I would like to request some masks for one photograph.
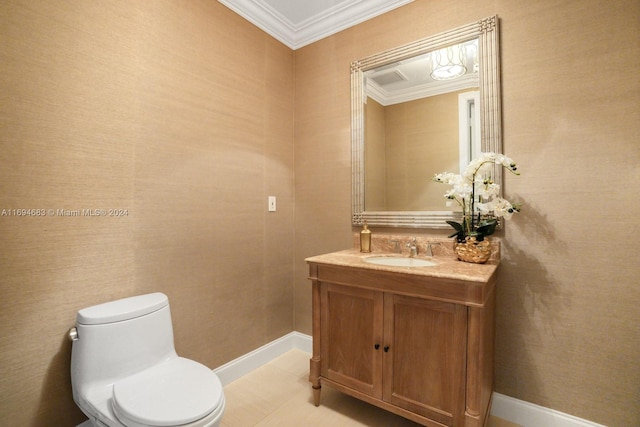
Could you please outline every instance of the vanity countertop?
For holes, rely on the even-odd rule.
[[[398,256],[398,254],[387,252],[378,252],[362,253],[356,248],[344,250],[306,258],[307,263],[321,264],[338,266],[397,273],[405,275],[422,276],[459,281],[485,283],[489,282],[496,272],[499,261],[491,260],[484,264],[478,264],[463,262],[452,256],[435,256],[431,257],[417,256],[415,258],[435,261],[438,265],[425,267],[401,267],[372,264],[365,261],[366,258],[382,256]]]
[[[431,257],[419,256],[415,258],[435,261],[438,265],[423,267],[403,267],[373,264],[364,261],[369,257],[389,256],[398,257],[397,253],[381,251],[374,251],[370,253],[362,253],[357,249],[349,249],[311,257],[305,260],[310,266],[309,277],[313,283],[321,282],[350,285],[362,288],[415,296],[479,307],[485,304],[495,285],[499,260],[491,260],[484,264],[476,264],[459,261],[453,256],[442,255]]]

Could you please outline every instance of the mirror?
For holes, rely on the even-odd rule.
[[[498,50],[498,17],[494,16],[467,25],[356,61],[351,64],[352,104],[352,224],[361,226],[364,221],[374,226],[436,228],[449,228],[446,220],[460,220],[460,213],[447,207],[442,186],[431,181],[433,174],[446,171],[457,172],[464,169],[470,160],[481,151],[501,152],[500,85]],[[494,182],[501,183],[501,169],[495,168],[493,174]]]

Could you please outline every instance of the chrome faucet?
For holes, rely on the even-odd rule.
[[[407,247],[410,248],[410,257],[413,257],[417,255],[418,251],[416,238],[413,238],[413,240],[407,244]]]
[[[440,242],[428,242],[427,245],[427,251],[426,255],[430,257],[431,257],[435,256],[433,254],[432,245],[440,245]]]

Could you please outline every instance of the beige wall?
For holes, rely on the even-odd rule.
[[[125,218],[0,216],[0,425],[73,426],[84,418],[72,402],[68,371],[71,346],[65,336],[79,308],[102,301],[158,290],[170,295],[178,353],[215,367],[295,329],[310,333],[310,294],[304,257],[347,247],[352,244],[351,210],[349,67],[350,61],[493,14],[501,16],[505,150],[521,164],[522,177],[506,179],[506,194],[523,202],[527,208],[506,227],[499,287],[496,389],[502,393],[612,426],[639,425],[640,337],[637,320],[640,292],[634,236],[640,231],[638,215],[640,84],[632,71],[640,65],[638,1],[419,1],[293,52],[213,0],[166,1],[114,0],[100,2],[11,0],[0,2],[0,209],[129,209]],[[266,195],[278,196],[278,212],[266,213]]]
[[[466,91],[453,92],[388,106],[385,110],[386,114],[387,180],[386,184],[388,208],[383,210],[397,211],[450,210],[446,206],[446,200],[443,195],[447,188],[431,180],[435,173],[448,172],[459,173],[460,167],[459,142],[459,93]],[[416,117],[426,118],[416,121]],[[460,210],[457,205],[453,209]]]
[[[493,0],[417,1],[394,11],[296,51],[296,260],[295,286],[296,330],[310,333],[310,290],[304,257],[351,246],[350,206],[349,63],[354,60],[497,13],[501,19],[501,37],[504,149],[521,164],[521,177],[506,176],[506,195],[525,204],[523,212],[509,223],[503,235],[503,255],[498,288],[496,391],[610,426],[640,425],[640,331],[637,312],[640,305],[639,267],[635,236],[640,233],[638,193],[640,189],[640,81],[634,71],[640,66],[640,1],[552,0],[536,1]]]
[[[79,308],[117,298],[155,291],[166,292],[171,302],[177,352],[214,368],[293,330],[293,129],[294,105],[293,52],[214,0],[36,1],[0,1],[0,209],[56,209],[127,208],[125,217],[0,217],[0,426],[73,426],[85,419],[72,401],[69,376],[70,342],[65,338]],[[277,195],[277,213],[267,213],[267,195]]]
[[[385,107],[373,99],[369,97],[364,107],[364,137],[366,141],[364,153],[365,164],[364,185],[365,193],[366,197],[365,202],[365,210],[372,211],[382,211],[387,210],[387,197],[386,180],[387,176],[386,155],[386,132]]]
[[[364,107],[365,125],[365,211],[396,211],[451,210],[445,204],[443,194],[445,190],[442,186],[431,181],[434,174],[447,171],[459,173],[459,94],[469,90],[463,90],[391,105],[384,107],[370,97]],[[415,120],[416,117],[426,117],[430,120]]]

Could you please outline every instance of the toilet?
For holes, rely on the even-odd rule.
[[[221,382],[212,370],[192,360],[180,357],[175,353],[171,315],[167,296],[161,292],[122,299],[82,309],[77,314],[75,327],[70,330],[69,337],[73,341],[71,359],[71,379],[74,401],[90,421],[81,425],[100,427],[152,427],[169,426],[192,427],[218,427],[226,405]]]

